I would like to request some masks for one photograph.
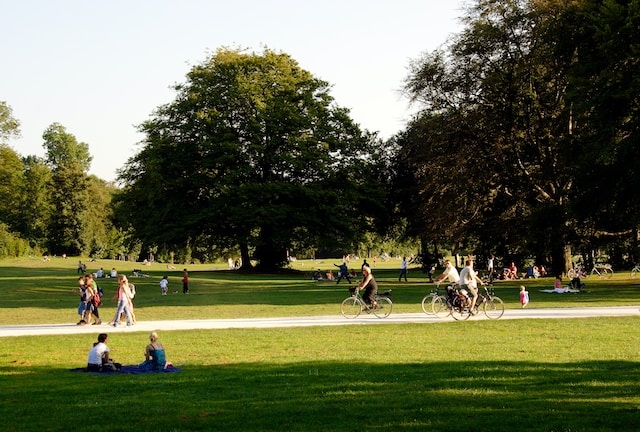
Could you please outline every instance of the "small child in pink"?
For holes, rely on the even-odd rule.
[[[525,308],[529,302],[529,294],[525,287],[526,286],[521,285],[520,288],[520,298],[521,308]]]

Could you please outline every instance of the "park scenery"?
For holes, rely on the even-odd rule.
[[[20,91],[13,100],[0,99],[0,432],[57,431],[93,428],[103,431],[534,431],[579,432],[637,430],[640,407],[638,319],[640,300],[640,134],[638,60],[640,10],[637,0],[530,1],[464,0],[459,27],[435,49],[418,52],[404,64],[388,61],[375,43],[375,56],[362,53],[363,43],[340,42],[354,59],[374,58],[376,67],[407,70],[394,88],[407,105],[407,119],[387,136],[366,127],[338,97],[340,87],[278,47],[211,46],[199,61],[188,61],[166,99],[153,101],[125,88],[116,102],[102,100],[103,82],[78,67],[94,63],[67,46],[94,38],[75,29],[81,20],[88,30],[116,28],[88,1],[91,19],[68,21],[65,7],[32,8],[54,29],[74,28],[61,49],[7,63],[40,73],[26,87],[59,70],[55,99],[28,103]],[[115,48],[135,47],[135,52],[101,64],[111,78],[123,76],[135,87],[153,70],[129,77],[132,57],[151,57],[152,33],[174,38],[179,32],[171,25]],[[278,318],[318,320],[313,325],[277,327],[197,327],[196,320],[271,320]],[[119,126],[107,115],[141,102],[150,111],[126,122],[137,134],[135,143],[111,135]],[[54,106],[55,114],[26,146],[15,146],[39,109]],[[625,307],[633,314],[566,318],[565,310]],[[313,13],[295,22],[314,20],[313,40],[322,42],[333,21]],[[346,23],[363,22],[383,38],[394,33],[384,24],[342,15],[343,1],[337,12]],[[84,142],[73,120],[98,131],[106,145]],[[261,17],[267,28],[285,35],[287,10],[267,6],[278,13],[278,24]],[[79,88],[101,107],[93,110],[76,101],[71,91]],[[435,286],[445,273],[453,281],[460,270],[460,291]],[[368,10],[404,10],[402,2],[362,4]],[[197,8],[213,2],[185,2],[188,22],[199,16]],[[477,301],[469,297],[476,280],[488,285]],[[63,112],[62,100],[82,108],[82,116]],[[100,178],[91,169],[112,167],[112,178]],[[365,87],[367,96],[377,99],[382,83]],[[14,77],[0,83],[24,91]],[[263,9],[244,6],[238,17]],[[24,31],[23,18],[6,20]],[[142,6],[144,23],[156,23]],[[89,301],[100,313],[84,313]],[[333,47],[314,50],[332,57]],[[103,57],[101,46],[85,50]],[[172,325],[190,319],[192,327]],[[35,143],[41,154],[27,154]],[[385,106],[376,115],[391,117]]]
[[[349,295],[346,281],[312,280],[316,269],[327,271],[342,260],[301,260],[284,273],[267,275],[247,274],[226,268],[228,263],[189,265],[190,295],[182,294],[182,269],[156,263],[143,266],[128,261],[54,258],[47,262],[35,257],[0,261],[0,326],[57,324],[77,328],[77,261],[86,261],[88,272],[114,267],[136,285],[135,308],[137,324],[123,331],[103,324],[90,326],[94,332],[68,335],[7,337],[0,338],[0,396],[3,413],[0,422],[2,431],[67,431],[90,419],[104,430],[226,430],[230,431],[269,430],[327,431],[332,430],[373,430],[590,431],[627,430],[636,420],[640,399],[636,317],[499,320],[475,318],[465,321],[444,320],[403,324],[366,325],[373,317],[353,319],[354,325],[305,327],[159,331],[169,359],[180,372],[144,374],[76,372],[86,366],[87,354],[100,332],[108,333],[112,358],[126,366],[142,363],[149,333],[137,331],[135,326],[152,321],[227,318],[259,318],[326,315],[340,316],[340,302]],[[640,279],[631,278],[630,272],[616,272],[611,279],[588,277],[583,293],[559,294],[540,292],[553,286],[553,278],[494,281],[495,292],[505,301],[505,315],[520,309],[519,286],[525,284],[532,298],[528,308],[562,308],[636,305],[640,303]],[[434,288],[418,266],[409,266],[408,282],[398,282],[399,261],[394,258],[373,269],[381,289],[391,289],[395,314],[421,313],[420,300]],[[97,281],[105,293],[101,313],[105,321],[113,318],[116,281],[108,277]],[[166,274],[169,282],[168,296],[162,295],[159,283]],[[357,270],[361,260],[351,262]]]

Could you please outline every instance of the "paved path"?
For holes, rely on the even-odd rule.
[[[131,327],[121,326],[114,328],[105,324],[101,325],[78,326],[72,323],[59,324],[0,326],[0,337],[18,336],[76,334],[104,332],[133,332],[159,330],[218,329],[241,328],[265,328],[294,327],[387,324],[410,323],[438,323],[452,321],[452,318],[442,319],[422,313],[392,314],[387,319],[380,319],[370,315],[362,315],[355,319],[346,319],[339,315],[277,318],[219,319],[157,321],[140,322]],[[570,318],[618,316],[635,316],[640,315],[639,306],[619,307],[556,308],[526,309],[507,309],[502,319],[523,319],[527,318],[540,319]],[[481,314],[469,320],[487,319]]]

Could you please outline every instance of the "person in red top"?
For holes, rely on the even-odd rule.
[[[183,284],[183,294],[189,294],[188,279],[188,275],[186,267],[183,271],[183,276],[182,280]]]

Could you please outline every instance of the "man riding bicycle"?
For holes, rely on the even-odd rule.
[[[473,268],[473,260],[468,259],[465,263],[465,266],[460,273],[460,289],[465,289],[472,294],[471,308],[472,314],[478,297],[478,290],[477,285],[478,281],[482,286],[485,283],[480,279],[476,273]]]
[[[442,274],[435,278],[435,283],[441,283],[444,279],[448,278],[450,283],[458,283],[460,279],[457,269],[451,264],[450,260],[445,260],[445,268]]]

